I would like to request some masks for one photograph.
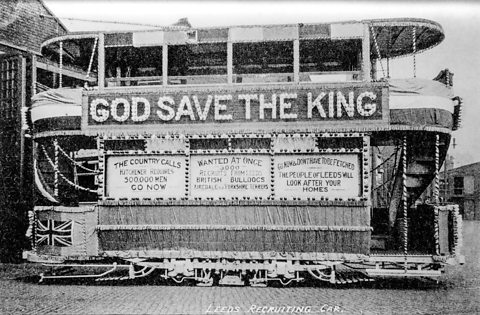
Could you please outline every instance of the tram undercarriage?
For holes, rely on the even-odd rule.
[[[411,255],[406,257],[400,255],[396,256],[377,256],[365,257],[365,260],[348,262],[342,261],[309,261],[269,260],[258,261],[254,260],[199,259],[168,259],[158,260],[136,259],[128,259],[109,264],[95,263],[90,264],[72,263],[44,263],[47,271],[40,274],[39,283],[46,283],[58,280],[90,280],[96,282],[115,282],[130,281],[142,278],[169,280],[178,284],[190,282],[200,286],[224,285],[231,286],[242,286],[246,285],[264,287],[273,282],[286,286],[307,281],[312,281],[340,285],[345,285],[363,282],[371,282],[380,277],[425,278],[436,280],[443,274],[446,265],[455,264],[454,258],[444,259],[423,255]]]

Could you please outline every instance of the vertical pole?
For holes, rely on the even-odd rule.
[[[59,46],[59,88],[62,88],[63,84],[63,41],[60,41]]]
[[[36,94],[37,93],[36,90],[37,84],[36,86],[37,76],[37,59],[36,55],[32,54],[31,55],[31,77],[31,94],[32,96]]]
[[[89,78],[90,76],[91,71],[94,58],[95,52],[97,48],[98,41],[98,37],[95,39],[92,51],[90,58],[89,64],[87,70],[86,78]]]
[[[27,112],[26,102],[27,86],[27,74],[26,57],[19,56],[12,62],[17,63],[17,69],[16,73],[12,73],[14,81],[17,85],[17,90],[16,95],[19,102],[19,107],[16,112],[16,116],[11,118],[15,118],[18,131],[18,122],[21,125],[18,138],[17,138],[19,145],[19,171],[17,175],[19,180],[16,182],[18,191],[18,200],[12,201],[12,206],[18,206],[17,210],[18,212],[15,216],[23,222],[28,218],[28,206],[30,203],[29,193],[28,189],[29,183],[25,175],[28,177],[28,173],[24,170],[30,166],[29,162],[25,163],[28,157],[26,153],[27,148],[25,134],[28,129],[27,118],[26,116]],[[3,150],[8,150],[8,148],[3,148]]]
[[[293,65],[294,77],[294,81],[295,83],[299,83],[300,81],[300,54],[299,39],[294,39],[293,44],[293,51],[294,55],[293,56],[293,60],[294,64]]]
[[[164,86],[168,85],[168,46],[167,44],[163,44],[162,47],[162,83]]]
[[[190,172],[191,174],[190,165],[190,139],[185,137],[184,139],[185,149],[185,196],[184,194],[185,199],[188,199],[190,195]]]
[[[36,235],[36,222],[35,213],[33,210],[29,210],[28,212],[28,216],[30,235],[30,244],[33,251],[34,252],[36,252],[37,248],[36,247],[36,241],[35,243],[36,238],[35,233]]]
[[[362,159],[363,163],[362,167],[364,171],[362,181],[363,190],[362,195],[367,201],[368,199],[371,206],[371,198],[368,197],[371,196],[371,192],[370,185],[371,185],[370,170],[372,170],[372,167],[370,163],[371,159],[370,147],[370,136],[366,134],[363,134],[362,153]]]
[[[275,140],[277,139],[278,135],[273,135],[272,133],[270,140],[270,171],[271,185],[270,190],[271,188],[270,198],[267,198],[273,200],[275,199],[275,189],[276,185],[275,180]]]
[[[436,255],[440,255],[440,251],[439,232],[439,207],[436,203],[433,207],[434,207],[434,231],[435,249],[435,253]]]
[[[371,65],[370,75],[370,79],[374,81],[378,80],[377,79],[377,59],[373,59],[370,65]]]
[[[37,93],[37,59],[36,55],[32,54],[31,55],[31,97]],[[30,241],[32,250],[36,253],[36,234],[35,236],[36,230],[36,223],[35,212],[32,208],[28,212],[29,222],[31,229],[31,237]],[[35,165],[34,161],[36,154],[36,146],[33,141],[29,141],[30,152],[29,161],[28,163],[32,166]],[[35,190],[35,184],[31,184],[28,191],[27,195],[34,196]],[[27,106],[31,107],[31,102],[29,102]],[[33,168],[33,172],[37,172],[36,168]],[[31,206],[34,202],[30,202]]]
[[[370,29],[374,44],[377,55],[378,62],[379,62],[381,67],[383,78],[387,77],[386,76],[382,61],[381,53],[376,37],[375,31],[373,25],[369,25],[369,29]]]
[[[387,77],[389,80],[390,76],[390,59],[387,55],[386,61],[387,71]]]
[[[412,46],[413,54],[413,77],[416,78],[416,28],[417,27],[413,26],[412,33],[412,42],[413,48]]]
[[[77,164],[75,163],[73,163],[73,180],[74,184],[78,186],[79,185],[78,176],[78,171]],[[74,161],[75,161],[75,152],[71,152],[70,155],[71,160]]]
[[[407,269],[408,239],[408,212],[407,197],[408,199],[407,190],[407,174],[406,176],[407,170],[407,137],[406,134],[403,138],[403,142],[402,149],[403,153],[402,158],[402,185],[403,191],[402,195],[403,211],[403,246],[405,262],[405,272]]]
[[[54,196],[57,197],[58,197],[59,193],[59,184],[58,186],[59,178],[59,174],[58,176],[59,168],[59,154],[58,143],[58,139],[55,138],[54,143]]]
[[[98,172],[99,172],[97,176],[98,187],[97,194],[98,200],[100,200],[104,199],[107,195],[106,189],[104,181],[105,180],[104,167],[105,151],[104,140],[107,136],[97,136],[97,140],[98,162],[99,160],[98,167]]]
[[[433,196],[434,202],[437,206],[439,203],[439,134],[435,134],[435,171]]]
[[[444,171],[443,169],[444,177],[444,189],[443,198],[444,202],[446,202],[448,198],[449,188],[448,172],[448,168],[449,160],[450,160],[448,155],[446,155],[444,165]]]
[[[378,162],[377,159],[378,158],[376,153],[374,149],[379,147],[372,147],[370,154],[371,164],[371,171],[372,169],[371,176],[371,198],[372,202],[371,213],[371,217],[373,217],[373,209],[377,204],[377,202],[378,198],[376,189],[377,187],[377,173],[378,171],[376,170]]]
[[[370,29],[368,24],[364,24],[364,27],[362,43],[362,65],[363,81],[368,82],[372,81],[371,80],[371,68],[370,53],[371,55],[370,48]]]
[[[104,33],[100,33],[99,35],[98,33],[98,84],[99,90],[103,90],[105,86],[105,48]]]
[[[233,82],[233,43],[229,41],[227,43],[227,82],[228,84],[232,84]]]
[[[28,129],[27,118],[26,95],[27,91],[26,72],[26,61],[24,57],[19,57],[18,60],[19,63],[17,76],[18,80],[18,86],[20,93],[20,120],[21,124],[20,133],[20,137],[19,141],[20,145],[20,166],[19,170],[20,182],[19,180],[20,187],[20,191],[22,191],[22,195],[25,196],[24,192],[25,186],[25,152],[26,148],[25,139],[25,133]]]

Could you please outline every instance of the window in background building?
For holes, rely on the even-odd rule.
[[[454,195],[463,195],[464,189],[464,178],[462,177],[454,177]]]

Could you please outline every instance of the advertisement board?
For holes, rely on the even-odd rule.
[[[259,197],[266,198],[270,196],[271,190],[270,159],[270,155],[191,155],[191,197],[214,198],[229,198],[236,197],[240,198],[247,197],[252,198]]]
[[[106,169],[105,196],[113,198],[180,198],[185,197],[185,156],[177,155],[162,156],[158,155],[139,155],[135,156],[106,156]]]
[[[275,195],[278,198],[319,198],[326,197],[330,199],[335,198],[352,198],[360,196],[360,166],[358,154],[324,154],[308,155],[304,154],[302,155],[276,155],[274,159]]]
[[[186,158],[182,155],[150,155],[128,156],[119,155],[106,157],[105,197],[116,198],[197,198],[229,199],[234,198],[267,198],[272,196],[272,186],[276,199],[285,198],[299,198],[303,199],[314,198],[353,198],[361,196],[361,178],[360,153],[340,153],[338,154],[282,154],[274,156],[274,167],[273,178],[271,172],[271,156],[266,154],[199,154],[190,156],[190,166],[188,175],[186,169]],[[189,185],[189,192],[186,196],[186,185]],[[186,181],[187,174],[190,180]]]

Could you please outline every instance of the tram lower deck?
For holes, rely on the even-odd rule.
[[[459,254],[461,226],[461,218],[455,205],[417,205],[410,204],[434,177],[435,156],[448,139],[445,135],[399,131],[364,133],[357,132],[268,134],[227,134],[198,136],[168,135],[102,136],[98,137],[72,136],[38,139],[37,178],[44,190],[42,197],[45,205],[35,207],[35,253],[31,253],[30,259],[51,263],[67,264],[116,260],[131,273],[139,268],[164,272],[163,277],[179,280],[192,278],[202,284],[213,283],[214,275],[210,271],[222,272],[223,284],[248,283],[262,285],[270,281],[292,282],[311,277],[335,283],[345,281],[367,281],[373,277],[401,275],[435,277],[440,276],[444,263],[452,263]],[[403,159],[410,160],[406,170],[402,170]],[[402,146],[409,143],[409,154]]]

